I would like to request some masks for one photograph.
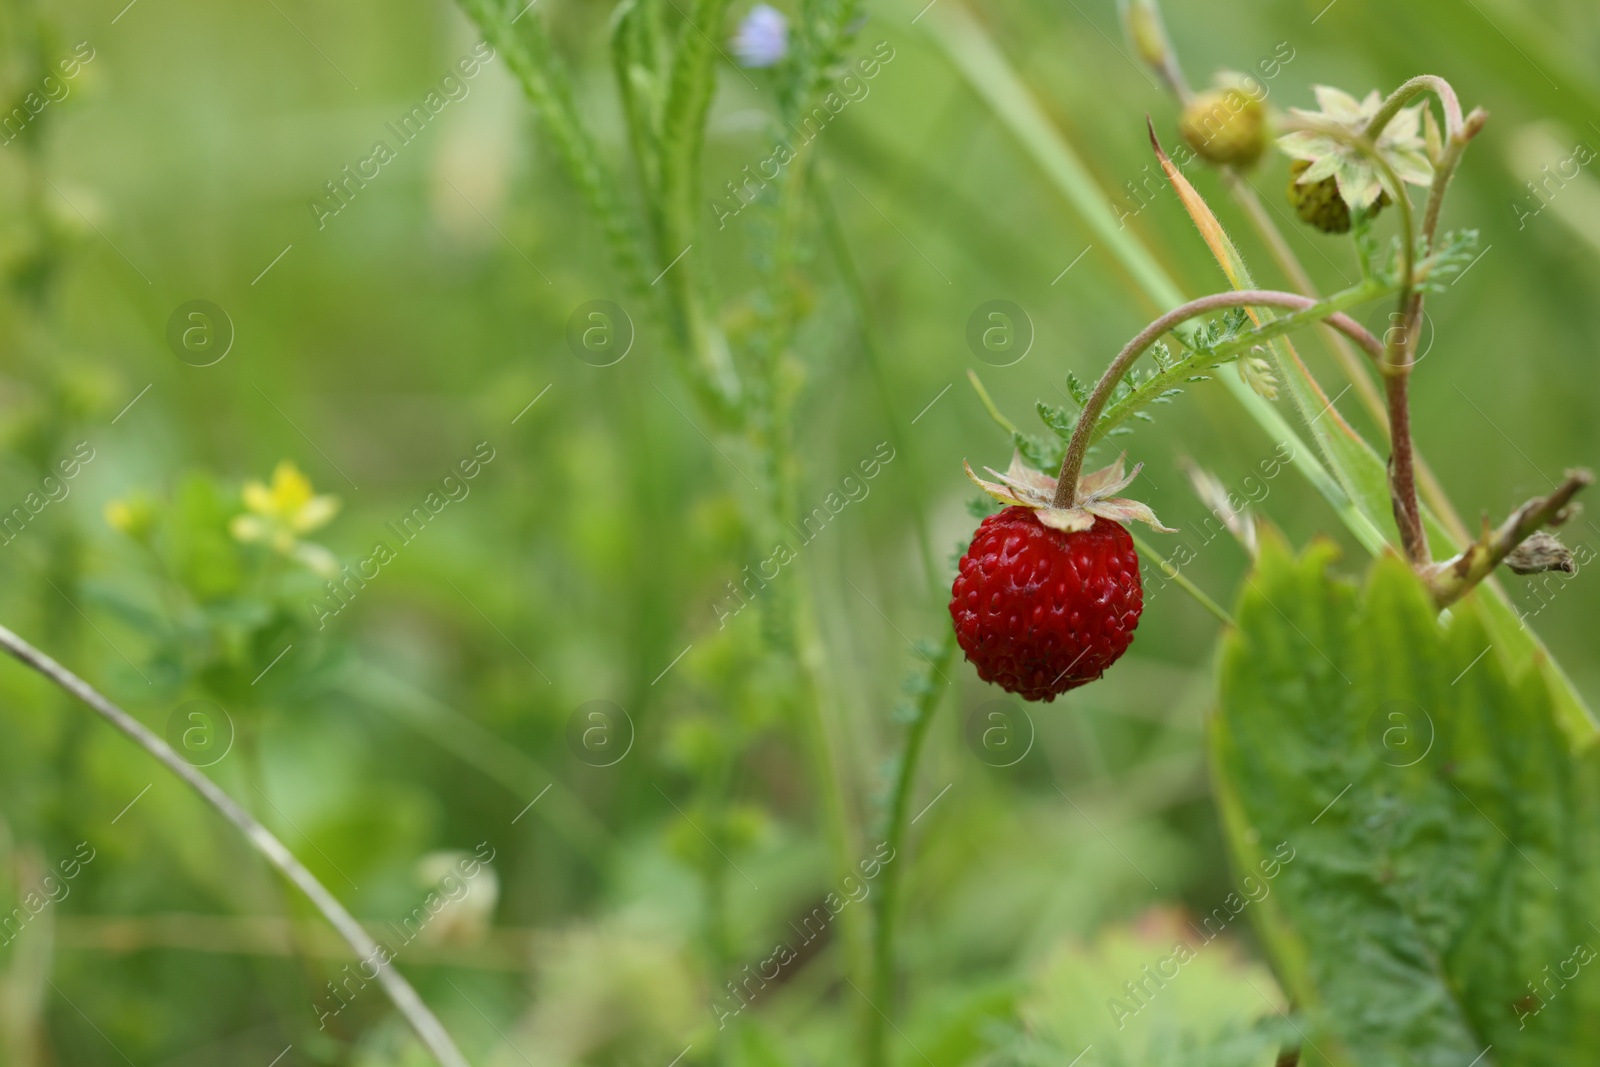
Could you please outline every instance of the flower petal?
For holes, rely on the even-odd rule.
[[[1033,481],[1025,477],[1021,480],[1015,479],[1009,474],[1002,474],[990,468],[984,468],[1020,498],[1020,502],[1033,507],[1047,506],[1053,499],[1053,488],[1047,492],[1042,489]]]
[[[1375,169],[1368,163],[1344,159],[1335,175],[1340,195],[1353,211],[1370,207],[1384,191]]]
[[[1340,122],[1351,123],[1361,122],[1364,116],[1362,104],[1349,94],[1334,87],[1323,85],[1313,85],[1312,89],[1324,117]]]
[[[247,514],[240,514],[230,520],[229,529],[234,538],[242,542],[249,543],[257,542],[266,540],[268,536],[268,527],[265,521],[257,515]]]
[[[1443,150],[1442,135],[1432,109],[1424,110],[1424,142],[1428,159],[1434,162],[1438,161],[1442,156]]]
[[[1422,122],[1421,110],[1423,105],[1401,109],[1384,129],[1379,141],[1380,145],[1399,144],[1417,139],[1421,130]]]
[[[1279,137],[1277,143],[1281,150],[1292,158],[1314,161],[1339,153],[1341,145],[1330,136],[1312,131],[1295,131]],[[1316,119],[1315,115],[1306,117]]]
[[[251,480],[244,485],[242,495],[245,506],[251,511],[261,515],[272,514],[274,507],[274,497],[266,485],[259,481]]]
[[[1314,184],[1337,174],[1343,157],[1338,152],[1321,157],[1314,162],[1297,178],[1296,185],[1302,185]]]
[[[1123,465],[1124,453],[1111,465],[1085,478],[1080,480],[1079,498],[1082,502],[1103,499],[1121,491],[1131,484],[1143,469],[1143,463],[1136,464],[1130,473],[1123,474]],[[1090,489],[1089,482],[1094,479],[1094,487]]]
[[[327,524],[340,509],[341,503],[338,497],[327,494],[311,497],[292,517],[291,523],[295,531],[299,533],[308,532]]]
[[[273,474],[272,491],[276,506],[284,516],[292,515],[311,499],[313,492],[310,482],[291,460],[282,460],[276,467]]]
[[[1424,153],[1416,148],[1406,148],[1400,149],[1390,148],[1383,151],[1383,156],[1403,182],[1424,186],[1431,186],[1433,179],[1433,167]]]
[[[331,551],[322,545],[308,542],[300,542],[293,547],[291,557],[305,566],[320,577],[331,579],[339,573],[339,565],[337,559]]]

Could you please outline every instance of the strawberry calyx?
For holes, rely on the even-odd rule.
[[[1008,471],[1003,474],[990,468],[984,469],[999,481],[988,481],[979,477],[965,461],[963,465],[967,475],[980,489],[999,502],[1033,509],[1040,523],[1047,527],[1069,533],[1091,529],[1097,517],[1120,523],[1141,522],[1160,532],[1173,533],[1178,531],[1162,525],[1149,507],[1142,502],[1117,495],[1135,479],[1142,469],[1142,463],[1125,473],[1125,452],[1108,466],[1079,478],[1074,506],[1064,508],[1055,506],[1058,478],[1026,466],[1019,452],[1014,452]]]

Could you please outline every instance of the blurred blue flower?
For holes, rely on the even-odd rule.
[[[763,3],[754,6],[743,19],[731,44],[741,65],[750,68],[763,68],[775,65],[788,54],[788,26],[786,17],[778,10]]]

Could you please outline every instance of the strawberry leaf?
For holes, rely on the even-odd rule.
[[[1328,576],[1333,548],[1324,542],[1293,559],[1279,537],[1263,529],[1261,560],[1234,613],[1239,628],[1225,637],[1220,658],[1220,709],[1209,727],[1217,786],[1232,855],[1242,867],[1253,867],[1272,843],[1287,839],[1296,854],[1256,913],[1257,924],[1289,994],[1307,1016],[1302,1064],[1456,1066],[1478,1062],[1517,1067],[1584,1061],[1600,1043],[1600,977],[1590,973],[1600,941],[1589,904],[1600,889],[1600,751],[1567,721],[1537,658],[1491,638],[1479,597],[1464,603],[1442,624],[1420,583],[1393,553],[1379,557],[1363,590]]]

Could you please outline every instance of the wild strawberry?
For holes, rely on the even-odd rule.
[[[1368,149],[1358,147],[1353,137],[1366,138],[1368,129],[1384,103],[1376,90],[1361,100],[1328,85],[1312,87],[1321,108],[1316,113],[1291,107],[1290,114],[1307,127],[1278,138],[1279,147],[1293,159],[1288,197],[1301,219],[1328,233],[1346,233],[1351,227],[1352,211],[1377,210],[1389,203],[1380,168],[1367,152],[1374,152],[1401,182],[1428,187],[1433,181],[1432,136],[1424,136],[1424,126],[1433,132],[1432,114],[1421,104],[1402,109],[1389,120]]]
[[[1059,694],[1098,678],[1128,649],[1143,608],[1138,556],[1123,521],[1140,520],[1165,531],[1145,505],[1111,495],[1130,483],[1140,468],[1124,478],[1122,461],[1081,479],[1074,508],[1054,508],[1055,479],[1027,468],[1015,457],[1010,470],[995,484],[967,474],[996,499],[1014,505],[983,520],[962,560],[952,590],[950,609],[959,644],[982,678],[1029,700],[1051,701]]]
[[[1303,184],[1299,179],[1312,164],[1303,160],[1293,160],[1290,165],[1290,179],[1287,190],[1287,197],[1300,219],[1329,234],[1344,234],[1350,230],[1352,223],[1350,207],[1341,195],[1334,176]],[[1370,208],[1374,215],[1391,201],[1386,193],[1381,193]]]

